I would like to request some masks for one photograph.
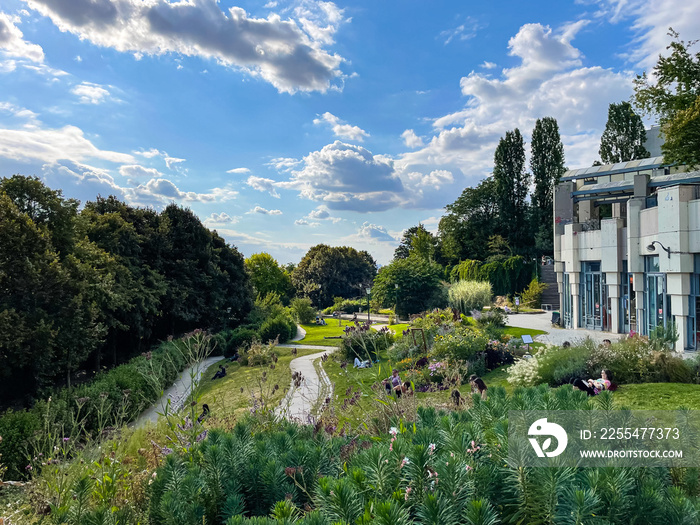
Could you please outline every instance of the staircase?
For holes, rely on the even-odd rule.
[[[546,283],[549,285],[543,293],[541,303],[544,305],[551,305],[551,310],[559,310],[559,296],[555,271],[554,270],[554,265],[540,265],[538,268],[541,282]]]

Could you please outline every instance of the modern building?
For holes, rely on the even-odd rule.
[[[686,171],[684,167],[665,164],[661,156],[640,160],[567,171],[555,189],[554,206],[554,251],[562,324],[571,328],[582,328],[620,333],[636,332],[647,335],[658,327],[675,323],[679,336],[675,350],[680,351],[698,350],[700,343],[700,171]]]

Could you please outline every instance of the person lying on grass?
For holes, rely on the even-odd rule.
[[[611,390],[613,376],[611,371],[607,369],[603,369],[601,373],[601,378],[597,379],[589,379],[586,381],[577,378],[572,381],[573,387],[586,392],[590,397],[598,394],[604,390]]]

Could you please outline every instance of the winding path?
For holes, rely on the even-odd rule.
[[[304,348],[319,349],[324,351],[292,359],[290,363],[291,373],[300,372],[303,378],[301,385],[295,388],[293,379],[287,394],[277,410],[278,415],[287,419],[308,423],[313,410],[322,394],[328,395],[332,394],[332,385],[322,366],[319,367],[320,377],[313,362],[320,358],[325,354],[329,354],[337,348],[318,345],[304,345]],[[295,345],[278,345],[282,347],[292,347]]]
[[[179,411],[191,392],[192,377],[191,372],[195,372],[195,377],[199,378],[205,373],[210,366],[223,358],[223,356],[212,356],[184,370],[175,382],[168,390],[164,392],[159,401],[154,405],[146,410],[138,417],[134,423],[135,428],[143,427],[147,422],[156,423],[160,414],[164,412],[168,404],[168,399],[170,399],[170,410]]]

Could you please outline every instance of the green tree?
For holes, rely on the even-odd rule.
[[[665,162],[685,164],[692,168],[700,167],[700,51],[693,55],[689,50],[697,41],[681,41],[678,34],[670,28],[669,34],[674,40],[669,44],[670,56],[661,56],[653,69],[652,79],[645,72],[635,80],[635,105],[646,113],[656,116],[666,139],[662,147]]]
[[[370,254],[365,251],[358,251],[350,247],[331,247],[327,245],[321,244],[311,248],[292,272],[291,279],[298,295],[310,298],[316,307],[326,307],[332,305],[334,297],[352,298],[364,294],[363,287],[370,284],[376,274],[376,263]]]
[[[394,252],[394,259],[407,258],[415,249],[424,257],[432,258],[438,249],[438,239],[420,223],[416,226],[413,226],[404,231],[402,238],[399,245]]]
[[[525,163],[524,140],[518,128],[514,130],[506,132],[505,138],[501,138],[494,154],[494,162],[493,177],[495,181],[496,200],[500,222],[501,234],[507,238],[510,244],[517,252],[521,252],[525,249],[529,239],[527,220],[528,207],[526,202],[530,176],[524,169]]]
[[[532,134],[530,168],[534,179],[534,188],[531,199],[533,211],[532,215],[533,223],[531,230],[535,232],[535,245],[538,251],[551,254],[553,250],[553,191],[565,170],[564,151],[561,140],[557,120],[551,117],[545,117],[537,120]]]
[[[473,188],[465,188],[459,198],[453,203],[446,206],[447,213],[441,218],[438,229],[441,242],[442,255],[449,264],[457,264],[460,260],[471,259],[485,260],[489,253],[487,245],[490,237],[496,234],[498,229],[498,211],[495,188],[497,184],[493,178],[486,178]]]
[[[646,135],[641,117],[634,111],[630,103],[624,101],[618,104],[610,103],[608,113],[608,118],[605,129],[602,135],[599,151],[603,164],[610,164],[646,158],[650,155],[644,146]]]
[[[441,280],[443,272],[442,266],[413,254],[405,259],[396,259],[388,265],[381,268],[374,281],[372,288],[372,296],[383,307],[396,307],[396,314],[402,317],[439,307],[444,307],[447,303],[447,291]]]
[[[254,254],[245,260],[245,266],[250,276],[255,293],[264,296],[272,292],[277,293],[280,297],[283,303],[288,304],[290,299],[293,294],[293,290],[289,273],[281,267],[275,259],[268,253],[262,252],[263,253]]]

